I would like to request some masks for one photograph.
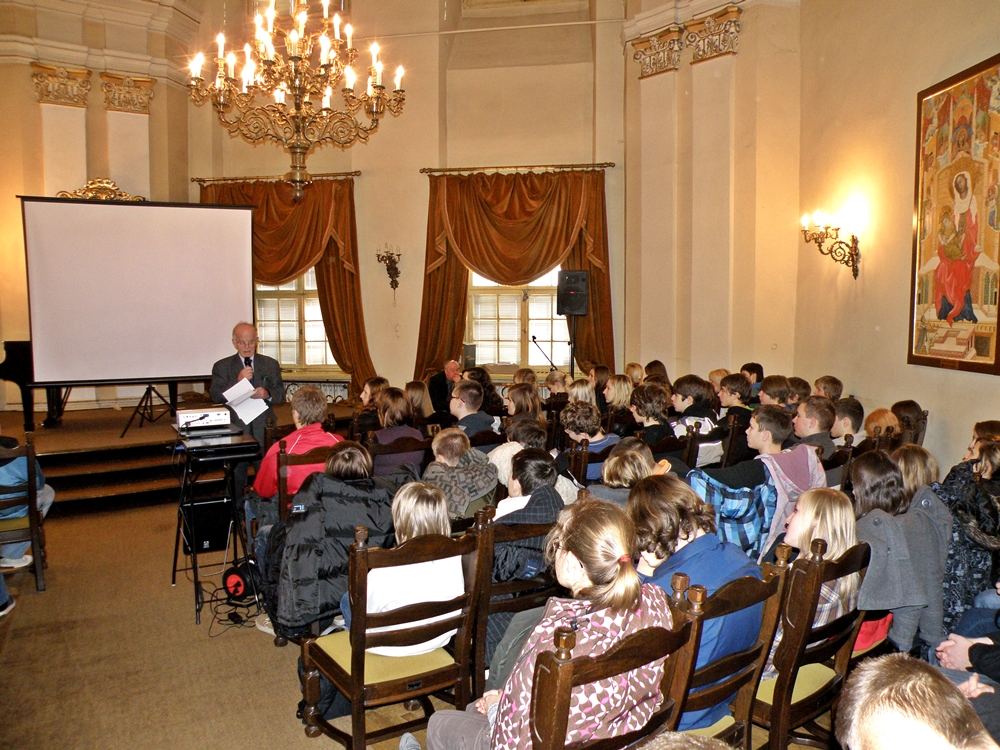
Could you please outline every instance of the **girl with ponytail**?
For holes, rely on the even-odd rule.
[[[502,691],[490,691],[464,711],[439,711],[432,715],[427,732],[427,750],[442,750],[453,747],[482,748],[528,748],[532,743],[529,728],[530,702],[536,655],[551,648],[556,627],[572,627],[576,632],[576,645],[571,656],[600,656],[629,635],[650,627],[672,627],[669,598],[659,586],[642,583],[633,564],[637,550],[635,526],[619,507],[597,499],[580,500],[563,510],[546,541],[546,555],[560,583],[570,591],[573,599],[550,598],[541,620],[525,643]],[[643,726],[662,701],[658,686],[664,670],[662,662],[641,667],[625,675],[578,687],[572,692],[566,743],[589,742],[621,735]]]

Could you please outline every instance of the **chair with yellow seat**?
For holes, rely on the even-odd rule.
[[[490,574],[486,551],[493,546],[493,529],[481,511],[474,526],[460,538],[432,535],[415,537],[393,549],[369,548],[367,528],[357,527],[349,558],[349,592],[352,614],[351,629],[317,638],[309,637],[302,644],[304,719],[308,737],[327,736],[354,750],[362,750],[366,745],[425,726],[434,710],[428,696],[436,694],[463,710],[471,698],[472,643],[475,620]],[[443,559],[462,556],[466,590],[461,596],[448,601],[419,603],[380,613],[366,613],[369,571]],[[320,673],[352,702],[351,733],[344,732],[324,719],[317,705],[320,699]],[[400,724],[371,731],[366,731],[366,709],[418,699],[425,712],[423,716]],[[416,645],[450,632],[457,631],[449,647],[414,656],[389,656],[367,653],[370,648]]]
[[[786,578],[792,549],[784,543],[776,548],[776,564],[765,563],[761,578],[743,577],[727,583],[706,599],[704,586],[696,585],[688,587],[688,575],[676,572],[671,582],[678,608],[694,625],[695,652],[700,648],[705,621],[722,617],[762,603],[761,625],[754,643],[749,647],[723,657],[701,667],[694,672],[682,711],[702,711],[718,705],[732,696],[729,714],[710,726],[686,731],[691,734],[715,737],[732,746],[749,750],[753,747],[751,717],[755,695],[776,631],[784,600]]]
[[[32,431],[25,434],[25,444],[12,449],[0,449],[0,461],[6,462],[23,458],[27,463],[27,482],[12,486],[0,485],[0,496],[11,496],[0,500],[0,512],[27,504],[28,512],[25,516],[0,519],[0,544],[30,541],[33,560],[32,565],[36,579],[36,589],[40,592],[45,590],[44,571],[45,563],[45,540],[42,514],[38,511],[36,457]]]
[[[753,709],[753,722],[769,731],[769,749],[786,750],[790,742],[823,748],[831,747],[832,734],[815,723],[815,719],[833,708],[849,672],[853,649],[865,612],[855,609],[824,625],[813,627],[822,585],[856,573],[863,578],[870,560],[871,551],[866,543],[857,544],[836,560],[823,561],[827,546],[825,540],[814,539],[808,555],[803,555],[794,561],[788,574],[787,591],[781,617],[782,637],[774,655],[773,664],[778,676],[760,681]],[[805,727],[807,734],[793,730]]]

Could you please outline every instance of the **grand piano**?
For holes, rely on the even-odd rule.
[[[4,341],[3,346],[6,356],[0,364],[0,380],[6,380],[16,383],[20,389],[23,408],[25,431],[34,431],[34,405],[33,386],[29,385],[33,377],[33,361],[31,341]],[[48,414],[42,426],[47,427],[55,427],[60,424],[65,405],[61,388],[57,386],[47,386],[46,391]]]

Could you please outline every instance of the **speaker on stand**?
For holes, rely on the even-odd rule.
[[[570,325],[570,372],[571,378],[575,378],[575,340],[576,316],[587,315],[588,305],[588,271],[560,271],[558,275],[557,290],[557,314],[568,317]]]

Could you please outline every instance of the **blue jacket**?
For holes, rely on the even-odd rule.
[[[0,486],[14,486],[26,483],[28,478],[28,466],[26,458],[21,457],[0,462]],[[8,450],[18,447],[18,440],[8,437],[0,437],[0,447]],[[0,510],[0,518],[13,517],[23,515],[23,510],[16,508]],[[37,489],[41,490],[45,483],[45,478],[40,466],[36,460],[36,477]],[[0,496],[0,500],[18,496],[15,494],[7,493]]]
[[[672,593],[670,582],[673,573],[682,572],[689,576],[691,585],[703,585],[710,596],[723,585],[740,577],[751,576],[760,579],[760,568],[735,545],[722,541],[714,534],[705,534],[683,547],[657,567],[652,576],[639,576],[643,581],[657,584],[668,593]],[[758,605],[726,616],[705,621],[695,668],[700,668],[723,657],[749,647],[756,641],[762,620],[762,605]],[[728,704],[733,700],[731,696],[719,704],[703,711],[685,712],[681,717],[678,731],[710,726],[728,714]]]

